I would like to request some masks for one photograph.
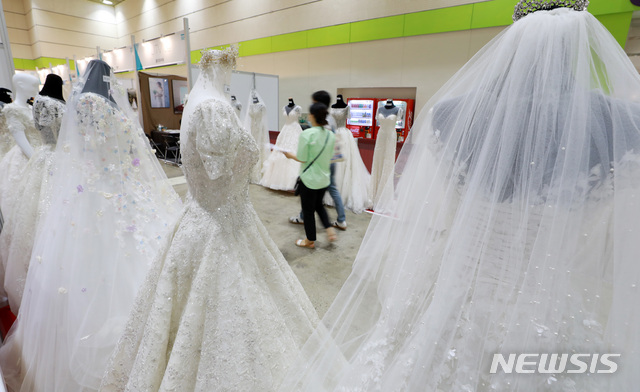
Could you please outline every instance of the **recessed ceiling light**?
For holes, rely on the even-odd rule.
[[[102,0],[102,3],[108,5],[113,5],[113,2],[109,0]]]

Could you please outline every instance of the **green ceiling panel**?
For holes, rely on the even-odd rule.
[[[350,42],[350,36],[351,28],[350,23],[322,28],[308,30],[307,39],[307,48],[315,47],[345,44]]]
[[[246,41],[240,42],[239,47],[239,56],[246,56],[262,54],[269,53],[273,52],[272,47],[272,37],[267,37]]]
[[[597,15],[609,13],[619,13],[640,10],[640,7],[633,6],[629,0],[590,0],[588,9],[592,14]]]
[[[277,52],[308,48],[307,47],[307,31],[301,31],[287,34],[277,35],[272,37],[272,51]]]
[[[401,15],[397,16],[387,17],[351,23],[351,31],[350,42],[359,42],[383,39],[402,37],[404,32],[404,25],[405,15]]]
[[[491,27],[502,26],[506,26],[512,24],[512,16],[514,12],[516,1],[512,0],[493,0],[490,1],[473,4],[473,14],[471,26],[471,29]]]
[[[631,23],[633,12],[625,12],[621,13],[598,15],[596,17],[611,33],[622,47],[625,47]]]
[[[413,13],[405,15],[404,36],[411,36],[436,33],[470,29],[473,11],[473,5],[464,5],[462,6],[445,8],[421,12]]]

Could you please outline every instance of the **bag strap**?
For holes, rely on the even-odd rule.
[[[327,133],[327,136],[325,140],[325,143],[319,154],[315,157],[311,163],[304,169],[302,173],[304,173],[312,166],[322,153],[324,150],[327,144],[329,136],[329,133]]]

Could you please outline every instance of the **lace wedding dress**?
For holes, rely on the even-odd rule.
[[[353,266],[353,270],[284,383],[282,391],[515,391],[610,392],[638,390],[640,375],[635,364],[640,363],[640,273],[638,236],[640,181],[640,77],[623,50],[607,30],[589,12],[560,8],[532,13],[513,24],[483,48],[423,108],[396,163],[397,185],[389,182],[379,203],[384,213],[374,216]],[[619,354],[610,366],[601,359],[606,353]],[[492,367],[498,354],[510,365]],[[516,373],[524,358],[526,374]]]
[[[52,161],[63,114],[66,108],[65,103],[50,97],[39,95],[36,99],[33,106],[33,115],[36,127],[39,131],[44,144],[37,148],[25,167],[23,175],[16,187],[17,194],[21,196],[11,209],[12,214],[5,217],[5,228],[0,234],[0,257],[5,273],[4,286],[12,313],[18,314],[23,291],[39,218],[44,212],[52,197],[48,193],[47,186],[52,173]]]
[[[260,184],[266,187],[277,190],[293,190],[295,183],[300,171],[300,163],[294,160],[286,158],[281,151],[273,150],[263,165],[263,175]],[[299,123],[299,119],[301,115],[301,107],[297,105],[287,114],[286,105],[283,109],[283,114],[286,118],[285,123],[280,132],[275,143],[277,147],[295,152],[297,149],[299,139],[302,129]]]
[[[370,192],[374,208],[378,211],[383,189],[393,174],[393,169],[396,157],[397,135],[395,129],[397,119],[397,115],[390,115],[387,117],[379,113],[377,117],[377,122],[380,126],[377,135],[374,151],[371,175]]]
[[[19,314],[0,351],[0,366],[11,391],[97,391],[109,357],[123,329],[137,292],[167,230],[172,224],[180,207],[180,202],[151,150],[149,143],[128,105],[125,89],[117,85],[108,65],[100,60],[93,60],[76,86],[63,118],[52,167],[46,213],[41,217],[34,244]]]
[[[252,91],[245,120],[245,128],[250,131],[251,134],[254,138],[258,147],[258,160],[251,171],[250,178],[250,183],[258,184],[262,176],[262,170],[264,162],[268,159],[270,153],[269,142],[269,133],[267,125],[267,112],[266,107],[261,98],[258,98],[258,103],[253,103],[252,96],[256,95],[258,92]]]
[[[16,144],[8,128],[7,127],[5,115],[3,114],[2,109],[4,107],[0,107],[0,161],[4,157],[7,152]]]
[[[142,289],[123,335],[111,359],[101,391],[274,391],[318,321],[316,313],[298,280],[262,224],[249,200],[247,180],[259,153],[253,138],[240,124],[233,110],[220,93],[211,98],[213,88],[203,88],[214,83],[213,71],[205,68],[190,95],[181,132],[183,143],[183,167],[192,197],[188,202],[179,221],[163,245]]]
[[[358,144],[351,131],[346,127],[346,123],[349,116],[349,106],[342,108],[330,108],[330,115],[335,119],[337,127],[336,131],[336,138],[341,140],[341,150],[344,160],[335,163],[335,171],[334,178],[335,184],[339,191],[345,208],[351,209],[354,213],[360,213],[372,206],[371,199],[369,195],[369,191],[371,176],[363,162],[358,148]],[[325,195],[324,202],[329,205],[333,205],[333,201],[329,195]]]
[[[13,142],[13,147],[4,155],[0,161],[0,209],[4,215],[5,222],[12,213],[12,208],[16,201],[21,196],[17,191],[17,185],[23,177],[23,174],[29,160],[24,154],[18,145]],[[4,106],[2,112],[5,118],[7,128],[10,134],[24,133],[31,146],[35,149],[43,144],[39,131],[35,128],[31,106],[26,107],[13,103]]]

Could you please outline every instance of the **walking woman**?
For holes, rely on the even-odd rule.
[[[317,212],[327,232],[329,242],[336,241],[335,231],[331,226],[325,209],[322,202],[326,190],[330,184],[330,161],[333,155],[335,136],[332,132],[324,127],[327,123],[328,107],[321,103],[315,103],[311,105],[309,118],[312,128],[306,130],[300,135],[297,154],[289,152],[284,153],[287,158],[296,160],[302,163],[300,176],[299,191],[303,213],[306,238],[297,240],[295,245],[308,248],[315,248],[316,228],[314,212]]]

